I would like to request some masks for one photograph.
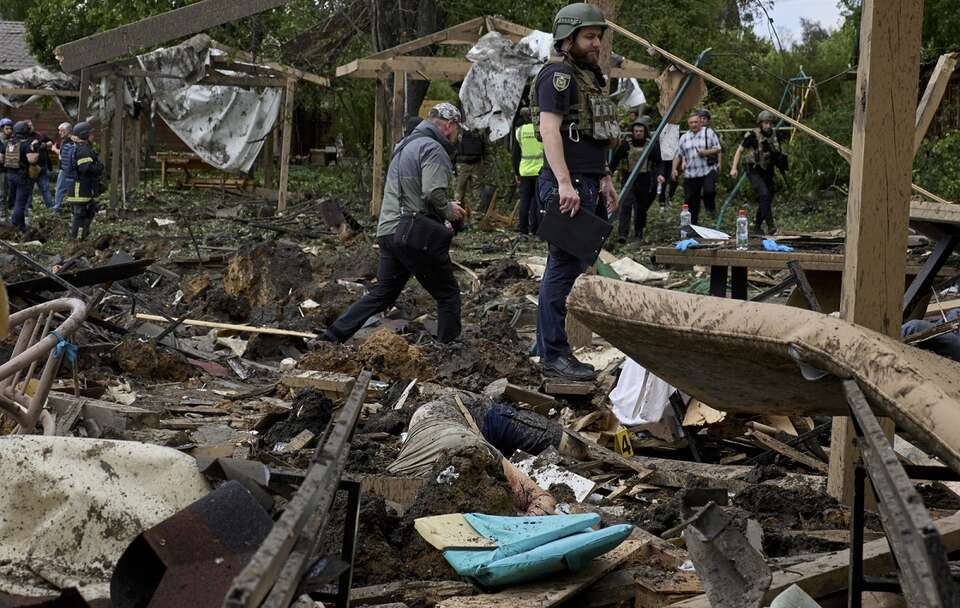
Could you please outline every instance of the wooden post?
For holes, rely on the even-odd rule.
[[[124,192],[129,192],[139,187],[142,158],[141,127],[141,118],[134,118],[124,114],[122,118],[123,123],[122,130],[122,172]]]
[[[89,72],[85,69],[81,70],[79,90],[78,107],[76,123],[77,122],[85,121],[87,114],[87,107],[89,103],[90,94],[89,90],[90,84]]]
[[[111,83],[111,92],[113,99],[113,114],[111,123],[110,144],[110,161],[111,165],[110,186],[110,207],[113,212],[119,209],[118,204],[122,202],[120,195],[122,166],[121,161],[123,152],[122,147],[123,113],[124,111],[122,81],[119,76],[114,75],[110,77]]]
[[[278,212],[284,211],[287,205],[290,159],[291,155],[293,115],[296,80],[288,77],[284,94],[284,101],[280,169],[280,180],[278,188]]]
[[[923,6],[922,0],[864,0],[863,7],[846,231],[845,262],[842,288],[841,315],[847,320],[893,337],[899,337],[904,280],[915,123],[920,43]],[[832,431],[828,493],[847,504],[851,504],[853,468],[856,458],[851,418],[834,418]]]
[[[401,140],[403,136],[405,105],[406,81],[406,72],[395,72],[393,75],[394,80],[393,85],[393,92],[391,114],[392,143],[395,144]]]
[[[600,55],[600,67],[604,74],[609,76],[611,69],[613,31],[607,31],[604,35]],[[589,3],[595,5],[602,11],[605,18],[610,21],[616,21],[616,0],[589,0]]]
[[[275,136],[276,130],[274,127],[266,136],[263,151],[263,184],[264,188],[271,189],[275,189]]]
[[[929,80],[921,101],[916,110],[916,120],[913,150],[916,154],[940,105],[957,62],[959,53],[949,53],[940,56]]]
[[[385,117],[385,82],[381,75],[376,79],[374,120],[372,172],[370,213],[373,218],[379,217],[382,200],[384,179],[383,149],[384,145]]]

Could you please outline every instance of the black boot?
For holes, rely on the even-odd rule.
[[[572,354],[560,356],[550,361],[543,362],[544,374],[551,376],[557,376],[573,380],[593,380],[596,376],[597,372],[593,367],[580,362]]]

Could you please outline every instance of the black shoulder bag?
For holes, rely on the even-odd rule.
[[[401,217],[393,237],[393,241],[396,246],[418,251],[433,257],[442,259],[449,255],[449,248],[454,234],[453,230],[446,227],[444,223],[431,214],[418,212],[404,213],[404,199],[402,185],[398,183],[397,188],[399,195]],[[406,145],[417,139],[428,137],[424,135],[418,135],[409,137],[400,144],[392,156],[391,160],[399,159]]]

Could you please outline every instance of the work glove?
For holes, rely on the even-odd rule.
[[[680,251],[684,251],[691,246],[698,245],[698,241],[694,239],[687,239],[676,243],[675,248]]]
[[[785,245],[778,244],[775,240],[771,239],[764,239],[762,242],[763,247],[766,251],[785,252],[793,252],[794,250],[792,247]]]

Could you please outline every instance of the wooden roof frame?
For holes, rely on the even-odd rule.
[[[462,57],[442,57],[409,55],[413,52],[435,44],[448,45],[471,45],[476,43],[484,33],[496,31],[516,42],[535,30],[498,17],[486,16],[472,19],[459,24],[353,61],[336,69],[335,77],[376,79],[391,73],[406,73],[411,79],[463,81],[472,63]],[[612,68],[610,76],[616,78],[635,78],[643,80],[655,80],[662,70],[625,58],[620,66]]]

